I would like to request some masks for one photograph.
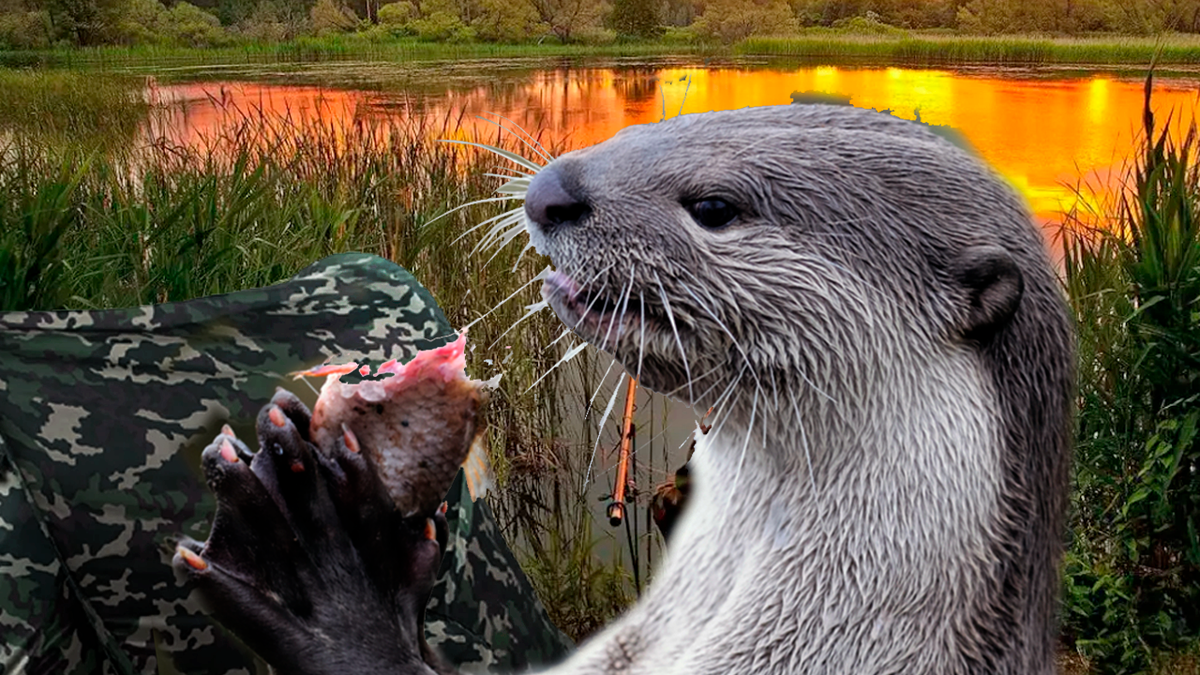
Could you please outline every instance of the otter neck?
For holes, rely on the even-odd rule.
[[[914,510],[915,503],[905,498],[940,490],[947,500],[970,495],[969,501],[991,501],[999,481],[1002,435],[998,416],[992,409],[992,384],[973,352],[949,345],[936,357],[917,364],[904,364],[867,381],[883,382],[887,385],[853,390],[830,388],[818,393],[816,384],[801,391],[758,392],[757,403],[750,391],[698,443],[694,460],[701,472],[721,481],[722,489],[746,495],[757,491],[794,501],[800,509],[834,498],[895,499],[898,510]],[[957,529],[984,525],[982,512],[960,522],[946,524]]]

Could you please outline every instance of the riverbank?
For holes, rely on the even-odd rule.
[[[0,67],[167,68],[194,65],[288,63],[344,60],[395,61],[530,58],[580,59],[599,57],[781,57],[842,62],[863,61],[901,65],[947,65],[984,64],[1002,66],[1025,65],[1148,65],[1157,53],[1160,66],[1200,66],[1200,35],[1176,34],[1159,37],[1104,35],[1061,37],[1026,35],[974,36],[942,31],[897,31],[884,34],[867,34],[829,29],[808,29],[796,35],[781,37],[753,37],[729,45],[683,39],[597,44],[511,44],[476,42],[448,43],[421,41],[414,38],[380,38],[354,34],[280,42],[204,48],[150,46],[74,48],[0,52]]]

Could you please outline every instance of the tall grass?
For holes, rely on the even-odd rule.
[[[1170,126],[1159,131],[1150,108],[1150,78],[1146,82],[1143,135],[1137,155],[1127,167],[1125,189],[1095,212],[1075,214],[1064,227],[1065,285],[1079,321],[1080,405],[1073,520],[1074,542],[1068,555],[1064,622],[1069,638],[1099,673],[1148,673],[1155,659],[1200,639],[1200,349],[1200,143],[1194,121],[1179,141],[1173,141]]]
[[[927,64],[981,63],[993,65],[1080,64],[1149,64],[1161,46],[1158,64],[1200,64],[1200,40],[1189,36],[1164,40],[1116,36],[1085,38],[1055,38],[1020,36],[973,36],[911,33],[903,36],[877,36],[815,33],[800,36],[749,38],[733,46],[736,54],[836,60],[856,59],[890,63]]]
[[[460,137],[520,151],[512,136],[469,136],[461,118],[385,121],[267,114],[228,107],[220,132],[201,144],[179,145],[161,139],[126,146],[81,148],[23,134],[10,136],[0,151],[0,310],[121,307],[182,300],[279,282],[327,254],[355,249],[382,255],[407,268],[433,293],[453,326],[461,327],[494,310],[492,316],[471,328],[472,370],[486,376],[503,368],[504,374],[489,413],[490,446],[502,485],[491,503],[501,526],[552,613],[575,638],[581,638],[628,604],[627,579],[620,560],[599,559],[577,479],[582,470],[568,452],[564,415],[580,413],[564,381],[595,382],[593,359],[576,359],[527,391],[562,356],[561,323],[549,312],[541,312],[501,337],[540,296],[538,284],[517,291],[547,264],[513,245],[490,257],[469,254],[479,236],[465,230],[501,211],[500,204],[473,205],[427,226],[437,216],[457,206],[490,196],[501,181],[484,174],[498,170],[496,158],[467,146],[439,143],[437,138]],[[569,593],[560,592],[565,578],[579,584]]]
[[[55,140],[74,145],[123,145],[131,142],[149,111],[149,106],[143,95],[144,81],[138,78],[109,75],[98,77],[93,74],[66,70],[12,70],[0,68],[0,131],[0,135],[35,136],[39,142]]]
[[[685,54],[714,54],[727,51],[717,45],[688,45],[648,42],[626,42],[602,44],[574,44],[544,43],[509,44],[480,42],[446,43],[423,41],[412,38],[371,39],[365,36],[350,34],[342,36],[312,37],[277,43],[252,42],[233,46],[196,48],[148,45],[121,47],[63,48],[30,52],[0,52],[0,65],[15,67],[47,67],[154,68],[210,64],[317,62],[345,60],[394,61],[433,60],[453,60],[487,58],[658,56]]]
[[[1184,65],[1200,63],[1200,38],[1190,35],[1174,35],[1157,38],[1114,35],[1063,37],[1013,35],[978,36],[929,31],[899,31],[876,33],[810,28],[794,35],[751,37],[729,46],[692,37],[685,40],[576,44],[542,43],[508,44],[479,42],[442,43],[406,38],[377,38],[364,34],[301,38],[281,43],[250,42],[231,46],[196,48],[151,45],[62,48],[31,52],[0,52],[0,65],[15,67],[54,67],[140,70],[209,65],[295,63],[352,60],[392,62],[502,58],[718,56],[773,56],[836,61],[856,60],[921,64],[983,63],[997,65],[1076,64],[1148,64],[1161,45],[1158,63]]]

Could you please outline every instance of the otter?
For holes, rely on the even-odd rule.
[[[548,673],[565,675],[834,673],[1041,674],[1054,672],[1058,571],[1064,540],[1074,359],[1069,315],[1040,234],[1021,198],[982,161],[915,122],[847,106],[789,105],[687,115],[623,130],[606,142],[563,155],[531,178],[524,205],[532,244],[556,266],[542,289],[551,307],[577,334],[616,357],[643,385],[714,415],[712,431],[699,437],[690,464],[691,495],[651,586],[635,606]],[[408,604],[399,624],[419,614]]]

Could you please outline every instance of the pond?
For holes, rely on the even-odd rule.
[[[818,92],[848,97],[852,104],[959,130],[986,160],[1024,194],[1041,224],[1052,225],[1076,202],[1078,185],[1112,186],[1141,127],[1144,73],[981,68],[939,69],[796,65],[755,62],[690,63],[667,59],[652,61],[530,64],[488,61],[423,64],[342,63],[267,69],[207,69],[188,82],[154,87],[153,95],[163,102],[180,103],[159,133],[179,142],[198,143],[231,118],[222,112],[232,107],[328,119],[361,117],[392,119],[425,116],[435,121],[458,118],[486,134],[497,131],[492,124],[474,118],[489,113],[505,117],[553,147],[571,149],[597,143],[625,127],[696,112],[789,103],[794,92]],[[1160,128],[1168,114],[1190,122],[1196,111],[1200,79],[1156,79],[1153,105]]]

